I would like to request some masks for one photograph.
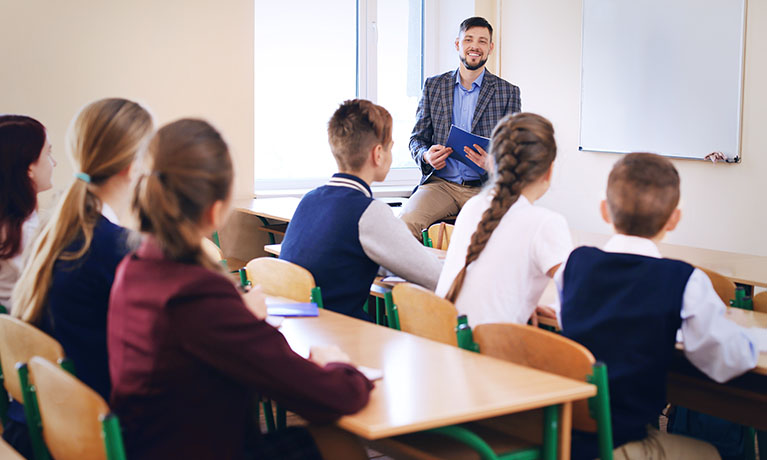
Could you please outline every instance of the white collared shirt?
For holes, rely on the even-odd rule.
[[[112,223],[116,225],[120,225],[118,216],[113,209],[106,202],[102,202],[102,206],[101,213],[103,217],[104,217]]]
[[[729,380],[751,369],[756,366],[760,351],[767,351],[767,329],[751,328],[743,328],[726,318],[726,307],[714,289],[709,277],[702,271],[696,268],[692,273],[684,290],[680,315],[682,320],[681,330],[677,333],[677,339],[684,344],[684,352],[688,360],[715,381],[722,382]],[[632,254],[658,258],[662,257],[655,243],[649,239],[629,235],[615,234],[602,249],[606,252]],[[564,266],[561,266],[554,278],[561,299],[563,283]],[[562,316],[558,311],[560,325]]]

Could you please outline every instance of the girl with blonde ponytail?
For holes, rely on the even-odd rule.
[[[146,147],[153,131],[153,118],[143,106],[129,100],[112,98],[99,100],[84,107],[75,118],[67,134],[70,155],[76,172],[75,177],[32,247],[31,255],[12,294],[12,315],[37,326],[58,340],[73,363],[78,377],[108,400],[110,393],[106,340],[106,323],[109,294],[117,265],[128,252],[127,232],[120,224],[120,219],[129,209],[133,181],[131,171],[136,159]]]
[[[349,363],[348,356],[335,347],[313,347],[308,360],[294,353],[280,333],[264,321],[267,307],[259,288],[241,295],[227,274],[201,250],[201,239],[220,227],[226,217],[230,203],[233,169],[226,143],[212,126],[203,120],[183,119],[160,128],[149,146],[150,172],[139,181],[133,204],[139,218],[143,239],[139,248],[119,265],[110,300],[108,327],[109,362],[113,386],[111,406],[120,418],[128,457],[145,459],[192,458],[196,459],[295,458],[318,459],[321,451],[328,458],[367,458],[359,442],[340,432],[319,434],[318,428],[289,428],[261,437],[251,424],[249,397],[255,391],[279,402],[312,421],[327,421],[363,408],[373,385]]]
[[[549,188],[556,151],[553,126],[546,118],[530,113],[520,113],[503,118],[493,130],[490,151],[496,162],[495,177],[489,188],[467,202],[458,217],[436,293],[455,303],[459,313],[466,314],[471,325],[500,322],[526,323],[536,310],[537,303],[550,279],[573,248],[566,220],[560,215],[545,208],[533,205]],[[556,313],[546,310],[550,316]]]

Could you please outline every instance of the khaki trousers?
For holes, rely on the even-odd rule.
[[[433,223],[444,218],[457,215],[465,203],[479,192],[482,188],[456,184],[432,175],[425,184],[421,185],[409,199],[402,212],[401,217],[415,237],[420,241],[422,230],[427,228]]]
[[[630,442],[618,447],[614,451],[614,460],[695,460],[720,459],[720,455],[714,446],[703,441],[684,436],[661,432],[653,427],[648,427],[648,436],[642,440]]]

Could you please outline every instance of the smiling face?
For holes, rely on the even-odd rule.
[[[489,30],[484,27],[472,27],[461,33],[455,42],[456,49],[462,64],[467,70],[476,70],[482,68],[486,62],[493,49],[494,45],[491,40],[491,35]]]

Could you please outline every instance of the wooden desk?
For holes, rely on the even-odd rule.
[[[571,402],[593,396],[597,389],[592,385],[503,361],[358,320],[323,309],[318,318],[291,318],[284,321],[280,329],[296,352],[307,357],[310,345],[335,344],[349,354],[355,364],[382,369],[385,377],[375,383],[370,402],[361,412],[340,419],[339,426],[366,439],[372,440],[534,409],[562,403],[560,442],[569,446],[569,435]]]
[[[664,257],[686,261],[691,264],[709,269],[717,272],[737,283],[755,286],[767,287],[767,257],[699,248],[661,242],[658,246],[659,250]],[[602,247],[612,235],[602,234],[572,230],[573,243],[576,247],[583,245]]]
[[[758,429],[767,431],[767,357],[767,353],[761,353],[756,368],[743,375],[723,384],[716,383],[694,367],[684,356],[683,351],[678,346],[667,381],[668,400],[672,403]],[[728,307],[727,316],[741,326],[767,328],[767,314]]]
[[[287,229],[288,224],[292,218],[301,198],[291,197],[280,197],[278,198],[268,198],[237,200],[234,204],[236,210],[247,214],[254,215],[260,219],[263,225],[258,229],[268,233],[269,237],[269,241],[272,245],[276,242],[275,235],[284,235]]]

